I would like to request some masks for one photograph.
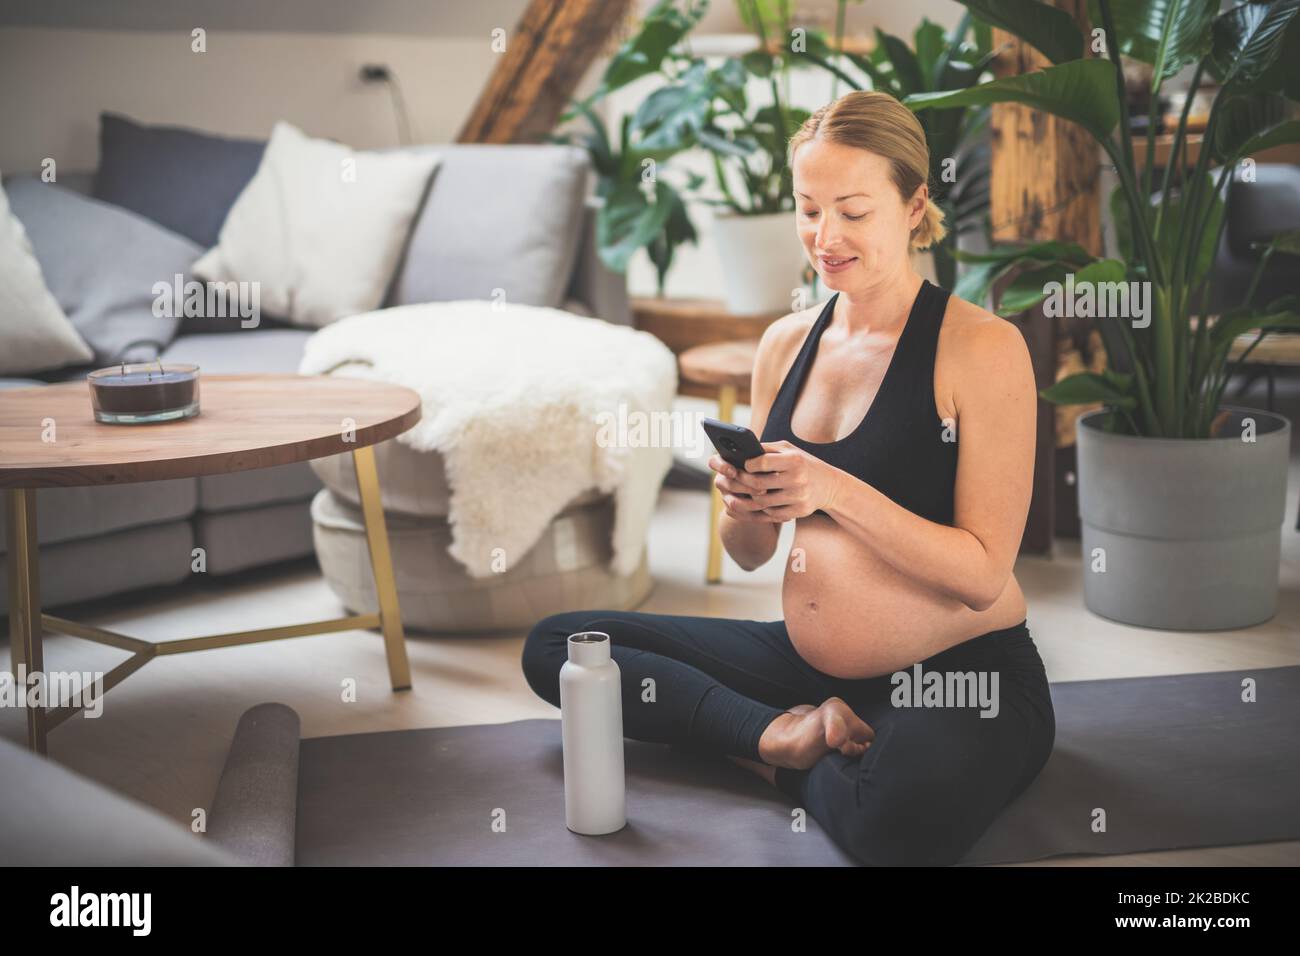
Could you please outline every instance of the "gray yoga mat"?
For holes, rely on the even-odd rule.
[[[300,743],[300,723],[297,713],[283,704],[263,703],[247,710],[240,718],[213,802],[206,836],[247,864],[262,866],[292,866],[295,861],[295,839]]]
[[[559,720],[534,719],[509,723],[303,739],[299,759],[296,862],[300,865],[854,865],[811,818],[804,833],[792,829],[792,804],[783,794],[729,761],[628,739],[626,747],[628,827],[616,834],[598,837],[577,836],[565,829]],[[1110,854],[1300,838],[1300,666],[1241,671],[1052,684],[1058,727],[1054,753],[1037,780],[999,816],[962,864],[1028,861],[1063,854]],[[1255,681],[1256,703],[1242,702],[1245,678]],[[1105,832],[1093,832],[1096,808],[1105,810]]]

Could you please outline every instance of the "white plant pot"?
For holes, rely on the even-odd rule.
[[[735,315],[751,315],[790,311],[802,284],[800,276],[805,260],[799,241],[793,212],[753,215],[741,215],[727,209],[718,209],[713,212],[714,233],[725,284],[727,309]]]

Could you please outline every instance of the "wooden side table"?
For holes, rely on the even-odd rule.
[[[758,340],[768,326],[784,314],[779,312],[753,316],[740,316],[728,312],[723,301],[706,299],[644,297],[631,300],[635,328],[656,335],[676,356],[695,346],[720,342]],[[679,382],[679,394],[703,398],[718,398],[717,386],[683,380]],[[748,379],[736,392],[736,402],[748,404]]]
[[[372,445],[407,431],[421,418],[420,397],[408,388],[357,379],[304,376],[203,376],[200,383],[200,415],[190,419],[148,425],[110,425],[94,421],[87,381],[6,391],[0,405],[0,486],[6,490],[11,657],[15,678],[24,665],[28,674],[43,672],[43,631],[48,630],[131,651],[132,656],[103,676],[104,693],[155,657],[375,626],[382,631],[393,690],[409,689],[411,680]],[[245,471],[335,455],[351,452],[355,466],[380,611],[323,621],[163,641],[156,643],[41,613],[36,498],[40,488],[120,484]],[[52,707],[27,707],[27,743],[34,751],[46,753],[46,733],[83,709],[58,703]]]
[[[752,372],[758,344],[757,338],[743,341],[730,341],[694,346],[683,351],[678,357],[681,381],[704,391],[710,397],[716,397],[719,406],[718,419],[730,423],[739,397],[743,392],[743,401],[748,403]],[[722,552],[719,523],[723,508],[721,492],[712,484],[711,495],[706,582],[711,584],[721,582]]]

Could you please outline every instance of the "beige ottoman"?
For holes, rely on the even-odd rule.
[[[534,547],[500,574],[473,579],[447,551],[452,536],[445,516],[408,514],[389,509],[390,493],[408,504],[417,499],[427,503],[437,497],[427,486],[420,490],[397,478],[403,464],[429,466],[419,459],[439,459],[389,442],[379,446],[400,467],[381,472],[389,539],[402,618],[407,628],[437,632],[493,632],[526,629],[543,617],[563,611],[595,608],[632,609],[644,601],[653,586],[644,551],[635,572],[623,577],[610,572],[613,498],[593,491],[579,497],[553,520]],[[355,498],[355,481],[350,486],[345,472],[327,459],[318,472],[327,485],[312,501],[314,547],[325,578],[342,602],[354,612],[364,613],[377,608],[362,515],[349,498]]]

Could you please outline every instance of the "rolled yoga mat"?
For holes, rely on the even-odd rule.
[[[207,837],[246,864],[261,866],[293,866],[295,861],[295,837],[298,790],[300,723],[296,712],[281,703],[264,703],[247,710],[240,718],[209,814]]]
[[[288,741],[297,739],[297,715],[278,705],[261,705],[242,719],[212,818],[222,843],[249,861],[285,862],[286,849],[302,865],[854,865],[812,818],[799,832],[787,797],[729,760],[631,740],[626,741],[628,826],[616,834],[588,838],[565,828],[559,720],[540,720],[308,739],[291,755]],[[1252,670],[1052,684],[1058,731],[1053,755],[1035,782],[1001,814],[962,861],[964,865],[1038,860],[1061,854],[1103,854],[1300,839],[1300,666]],[[284,789],[297,759],[297,840],[283,828],[292,817]],[[1254,702],[1242,699],[1252,681]]]

